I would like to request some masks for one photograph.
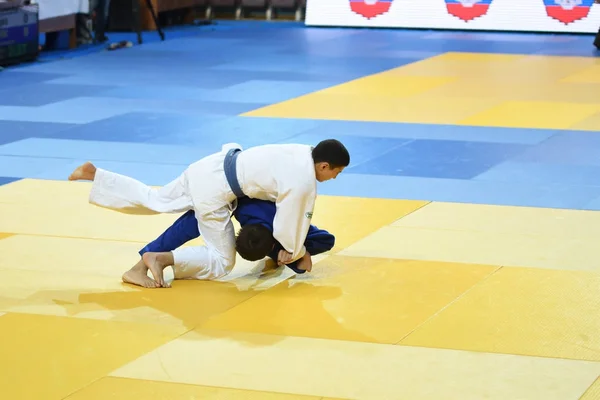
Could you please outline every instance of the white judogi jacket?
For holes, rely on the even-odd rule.
[[[293,261],[305,255],[304,241],[311,223],[317,192],[317,186],[311,146],[296,144],[273,144],[249,148],[241,152],[237,159],[237,178],[244,194],[249,197],[275,202],[277,207],[274,223],[274,238],[289,252],[293,254]],[[221,152],[204,158],[191,165],[186,172],[188,186],[197,213],[208,214],[228,203],[232,203],[235,199],[223,172],[223,156],[231,148],[242,148],[238,144],[232,143],[224,145]]]

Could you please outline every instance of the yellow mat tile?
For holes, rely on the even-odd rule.
[[[230,276],[223,278],[221,282],[175,281],[172,289],[145,289],[121,283],[121,274],[139,260],[137,253],[139,246],[135,244],[92,240],[26,236],[16,236],[0,241],[0,250],[5,256],[0,261],[0,309],[38,314],[61,315],[85,318],[171,324],[185,326],[193,326],[246,300],[261,291],[273,287],[294,274],[287,267],[265,272],[265,264],[239,260]],[[164,275],[170,282],[173,277],[172,268],[167,268]],[[202,304],[198,309],[188,304]]]
[[[310,279],[289,281],[260,294],[228,311],[212,318],[202,328],[273,334],[285,336],[304,336],[331,339],[386,343],[395,343],[474,285],[489,276],[497,268],[492,266],[360,258],[331,256],[317,265]]]
[[[579,71],[570,75],[561,81],[567,82],[580,83],[585,84],[589,84],[600,83],[600,63],[597,62],[596,65],[593,65]]]
[[[595,236],[600,236],[600,212],[596,211],[504,206],[476,204],[437,202],[432,202],[408,215],[397,220],[390,226],[408,228],[424,228],[428,229],[472,231],[483,232],[554,236],[566,239],[575,237],[580,238],[589,238]]]
[[[600,376],[596,381],[586,392],[579,400],[596,400],[600,399]]]
[[[551,129],[568,129],[573,125],[583,120],[600,112],[600,98],[597,104],[581,104],[562,102],[539,102],[508,101],[496,106],[459,121],[461,125],[512,127]]]
[[[0,343],[0,355],[3,365],[7,366],[0,375],[0,385],[5,399],[33,399],[58,400],[104,376],[114,369],[175,338],[183,333],[182,329],[167,326],[100,321],[11,313],[0,318],[0,329],[4,339]]]
[[[600,131],[600,112],[592,116],[572,125],[571,129],[577,130],[594,131]]]
[[[158,236],[177,219],[179,215],[132,216],[92,206],[87,203],[89,185],[70,182],[31,180],[17,182],[13,189],[1,191],[5,186],[0,186],[0,200],[10,204],[0,208],[0,231],[13,232],[30,235],[41,235],[137,242],[136,246],[141,247]],[[331,231],[336,237],[336,249],[342,248],[381,227],[413,211],[427,203],[422,201],[412,201],[318,196],[313,223],[322,228]],[[190,244],[202,244],[204,240],[200,238]],[[354,218],[349,218],[350,213],[355,214]],[[234,220],[236,228],[240,225]]]
[[[0,231],[0,240],[5,239],[14,235],[15,234],[7,233],[1,233]]]
[[[63,205],[54,205],[48,204],[41,206],[30,204],[13,204],[6,206],[0,207],[0,230],[21,234],[87,238],[142,242],[147,242],[153,240],[177,219],[178,215],[170,215],[166,214],[149,216],[133,216],[110,211],[89,205],[76,207],[72,207],[67,204]]]
[[[32,204],[39,205],[50,204],[54,206],[63,204],[72,206],[77,205],[86,204],[91,186],[91,182],[76,182],[45,180],[30,179],[23,179],[7,185],[0,186],[0,203]]]
[[[9,186],[0,186],[0,202],[5,204],[0,210],[0,231],[24,234],[90,238],[111,240],[132,241],[145,243],[154,239],[177,219],[179,215],[128,215],[96,207],[88,203],[88,196],[91,185],[88,183],[26,179]]]
[[[199,330],[188,333],[112,372],[111,376],[224,387],[305,395],[357,399],[395,399],[500,400],[523,398],[531,399],[562,400],[580,397],[600,373],[600,363],[496,354],[475,353],[447,350],[317,339],[286,337],[257,334]]]
[[[400,98],[422,93],[426,92],[434,88],[445,85],[456,80],[455,78],[433,77],[397,76],[392,76],[385,73],[372,75],[329,88],[323,90],[322,92],[332,95],[354,95],[379,96],[395,98]]]
[[[437,77],[466,77],[477,78],[484,77],[496,79],[508,79],[510,75],[501,72],[510,69],[516,69],[516,62],[526,57],[522,55],[496,54],[468,53],[445,53],[386,71],[382,73],[394,76]]]
[[[15,269],[53,272],[63,275],[63,279],[68,279],[69,275],[80,273],[93,274],[120,279],[121,274],[135,264],[140,258],[138,251],[143,247],[143,243],[122,242],[106,240],[99,240],[38,236],[16,235],[0,241],[0,251],[3,255],[0,259],[0,269]]]
[[[19,235],[0,241],[0,252],[5,255],[0,260],[0,309],[7,311],[70,316],[86,318],[164,323],[174,325],[193,326],[246,300],[262,290],[274,286],[293,275],[291,269],[285,268],[265,272],[265,263],[253,263],[240,259],[231,274],[219,282],[175,281],[172,289],[144,289],[121,283],[121,274],[137,262],[139,245],[132,243]],[[172,268],[167,268],[164,275],[170,282],[173,278]],[[188,306],[186,301],[203,305],[200,310]]]
[[[384,72],[395,75],[459,77],[466,80],[480,81],[484,84],[497,82],[550,83],[567,77],[595,65],[596,61],[590,57],[578,57],[523,55],[499,54],[465,53],[446,53]]]
[[[598,88],[564,79],[586,71],[595,71],[598,62],[590,57],[533,56],[527,55],[461,53],[446,53],[279,103],[248,112],[244,116],[392,122],[473,125],[530,128],[567,129],[600,112],[600,101],[597,97]],[[591,76],[594,72],[585,72]]]
[[[473,351],[507,353],[534,356],[600,361],[600,321],[598,291],[600,284],[600,273],[593,273],[577,271],[557,271],[528,268],[503,268],[475,287],[406,337],[400,344],[405,345],[459,349]]]
[[[21,279],[30,279],[26,284],[0,283],[2,290],[0,297],[0,311],[45,315],[64,316],[87,319],[139,322],[191,328],[205,321],[210,317],[226,311],[257,294],[255,290],[242,290],[234,283],[186,281],[176,281],[171,289],[143,289],[126,285],[112,289],[109,287],[120,285],[116,279],[111,281],[106,278],[100,279],[88,276],[79,276],[75,279],[70,279],[71,285],[52,284],[58,279],[53,279],[52,274],[27,271],[0,271],[0,278]],[[93,285],[105,287],[94,290]]]
[[[600,271],[600,261],[597,256],[597,244],[594,237],[584,238],[577,237],[566,239],[562,237],[508,233],[394,227],[386,227],[352,245],[337,254],[360,257],[373,257],[424,260],[495,265],[517,267],[524,266],[542,268],[573,270]]]
[[[462,78],[442,86],[430,90],[423,95],[450,98],[458,95],[468,97],[475,97],[485,99],[493,99],[507,101],[539,101],[550,102],[598,103],[599,101],[600,84],[586,84],[588,85],[553,82],[524,82],[466,78]]]
[[[130,400],[137,398],[148,400],[323,400],[319,397],[276,393],[269,392],[241,390],[212,387],[141,380],[107,377],[95,382],[65,399],[66,400]]]
[[[378,199],[332,196],[319,196],[315,208],[312,223],[318,227],[329,231],[336,236],[336,242],[333,252],[342,249],[382,227],[388,225],[399,218],[411,213],[427,204],[425,201]]]
[[[458,97],[451,100],[429,96],[424,96],[404,98],[387,98],[383,95],[357,95],[331,94],[325,91],[321,91],[248,112],[243,116],[262,117],[299,118],[382,122],[440,123],[447,124],[455,123],[477,113],[499,104],[501,100]],[[436,112],[432,113],[433,108]]]

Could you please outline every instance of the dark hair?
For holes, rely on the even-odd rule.
[[[330,169],[349,166],[350,161],[350,156],[348,151],[344,145],[339,141],[335,139],[328,139],[320,142],[312,151],[312,155],[314,163],[326,162],[330,165]]]
[[[236,250],[243,258],[249,261],[257,261],[266,257],[273,248],[275,241],[272,232],[264,226],[260,224],[249,224],[242,227],[239,231],[236,240]]]

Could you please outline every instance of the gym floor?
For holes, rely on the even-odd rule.
[[[0,331],[1,387],[5,399],[245,399],[407,399],[600,400],[600,258],[596,249],[600,236],[600,61],[592,44],[593,36],[308,28],[296,23],[220,22],[214,26],[169,30],[163,43],[147,32],[145,45],[114,51],[72,52],[0,72]],[[190,163],[233,141],[246,146],[281,142],[314,144],[329,136],[342,140],[351,151],[352,165],[334,181],[321,183],[313,223],[337,235],[336,248],[315,260],[313,273],[296,276],[290,269],[239,260],[234,273],[220,282],[174,281],[172,289],[143,289],[121,283],[120,275],[138,261],[138,250],[168,227],[177,215],[129,216],[88,205],[89,184],[66,181],[68,174],[84,160],[157,186],[169,182]]]

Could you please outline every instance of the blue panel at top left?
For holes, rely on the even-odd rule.
[[[429,140],[416,140],[403,146],[397,148],[367,163],[348,168],[347,173],[383,175],[414,176],[436,178],[471,179],[503,161],[511,158],[523,152],[529,146],[512,144],[464,142],[459,141]]]

